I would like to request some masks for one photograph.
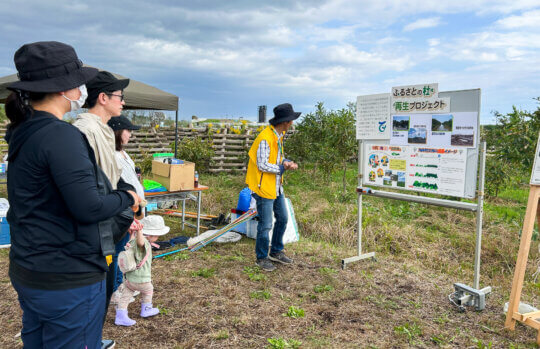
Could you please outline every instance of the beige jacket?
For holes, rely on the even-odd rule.
[[[104,124],[99,116],[91,113],[82,113],[84,114],[79,114],[73,124],[75,126],[86,135],[90,145],[94,151],[97,163],[104,172],[110,181],[113,189],[117,189],[117,184],[121,176],[122,170],[117,161],[115,153],[115,138],[113,130],[106,124]]]

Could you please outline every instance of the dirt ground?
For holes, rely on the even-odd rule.
[[[114,326],[114,307],[110,308],[103,337],[115,339],[118,348],[241,348],[288,347],[275,344],[271,347],[268,339],[281,339],[293,347],[301,342],[300,348],[428,348],[432,347],[455,348],[517,348],[534,347],[535,332],[518,324],[515,332],[505,331],[501,304],[506,301],[497,289],[489,296],[486,309],[482,312],[471,310],[461,313],[451,306],[447,297],[456,281],[470,284],[470,280],[449,280],[432,270],[424,270],[421,261],[401,260],[390,255],[381,256],[375,261],[363,261],[352,264],[347,270],[340,270],[341,258],[352,256],[355,251],[304,240],[287,246],[287,252],[296,260],[293,266],[281,266],[273,273],[260,273],[254,266],[254,241],[245,238],[234,244],[214,244],[194,253],[184,252],[153,261],[154,302],[161,310],[161,314],[153,318],[143,319],[138,316],[139,298],[129,306],[129,313],[138,323],[130,328]],[[22,348],[22,343],[17,334],[21,328],[21,311],[7,273],[8,259],[7,250],[0,250],[0,321],[2,329],[0,348]]]

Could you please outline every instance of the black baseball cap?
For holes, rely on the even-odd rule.
[[[129,119],[127,117],[123,116],[118,116],[116,117],[112,117],[108,122],[108,124],[112,129],[114,131],[127,129],[125,130],[138,130],[142,127],[135,125],[133,125]]]
[[[107,93],[125,89],[129,85],[130,79],[117,79],[114,75],[109,72],[105,71],[100,71],[95,77],[86,84],[88,95],[87,101],[95,101],[99,95],[99,94],[103,92]]]

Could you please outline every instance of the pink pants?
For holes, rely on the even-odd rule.
[[[122,310],[127,309],[129,302],[135,291],[139,291],[141,295],[142,299],[141,298],[141,303],[152,303],[153,290],[153,286],[151,282],[139,283],[133,283],[127,280],[124,281],[125,286],[122,293],[117,305],[117,309],[121,309]]]

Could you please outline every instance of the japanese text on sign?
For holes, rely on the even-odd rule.
[[[406,86],[392,87],[392,96],[394,99],[410,97],[417,98],[421,97],[426,98],[438,97],[438,83],[429,84]]]
[[[428,112],[441,111],[446,112],[449,105],[449,98],[437,98],[429,101],[421,100],[399,101],[394,101],[392,107],[395,112]]]
[[[388,93],[384,94],[379,94],[363,96],[358,96],[357,99],[356,122],[356,139],[388,139],[390,136],[389,130],[390,102],[390,97]]]
[[[450,98],[443,98],[438,96],[438,83],[433,83],[429,84],[416,85],[393,87],[391,95],[391,108],[393,114],[422,113],[447,113],[450,109]]]

